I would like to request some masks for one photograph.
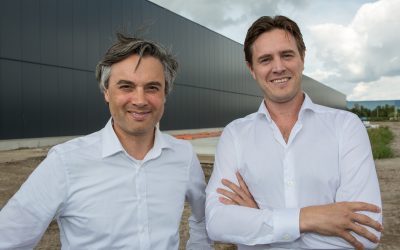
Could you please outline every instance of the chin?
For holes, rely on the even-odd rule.
[[[148,130],[134,129],[136,130],[132,130],[127,133],[131,136],[138,137],[143,136],[149,133],[149,130]]]

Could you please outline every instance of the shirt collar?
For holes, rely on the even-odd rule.
[[[106,125],[102,130],[102,158],[110,156],[119,152],[124,152],[125,150],[121,144],[113,128],[112,123],[112,118],[110,118]],[[148,153],[145,158],[145,159],[149,157],[153,158],[161,153],[162,149],[167,148],[172,148],[171,142],[169,143],[161,132],[157,127],[155,130],[155,137],[154,144],[152,148]]]
[[[165,137],[159,129],[160,128],[156,127],[155,132],[155,137],[154,144],[152,148],[148,153],[145,158],[146,159],[154,158],[161,154],[162,149],[171,148],[172,148],[172,144],[167,141]]]
[[[124,150],[113,128],[112,123],[112,118],[110,118],[106,125],[102,130],[102,158],[107,157],[119,152],[124,151]]]
[[[300,114],[301,114],[307,110],[310,110],[315,112],[317,111],[317,107],[312,101],[308,95],[304,92],[303,92],[305,96],[303,103],[300,110]]]
[[[317,106],[316,106],[305,92],[303,92],[305,96],[299,113],[299,117],[302,117],[303,114],[306,110],[310,110],[316,112],[317,110]],[[259,108],[257,112],[257,114],[261,115],[266,117],[269,122],[273,121],[272,120],[272,119],[267,108],[266,107],[264,99],[263,99]]]
[[[263,99],[257,112],[257,114],[261,116],[265,116],[270,123],[272,120],[268,110],[266,107],[264,99]]]

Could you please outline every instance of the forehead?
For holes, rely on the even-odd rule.
[[[134,54],[121,61],[116,63],[111,66],[111,78],[128,78],[124,80],[130,80],[130,78],[138,78],[138,79],[155,81],[156,80],[164,82],[164,69],[162,64],[159,59],[151,56],[145,56],[141,58],[136,54]]]
[[[252,46],[253,57],[254,56],[262,54],[271,54],[287,50],[292,50],[298,52],[296,41],[293,35],[284,30],[280,29],[273,29],[273,30],[266,32],[260,35],[254,42]]]

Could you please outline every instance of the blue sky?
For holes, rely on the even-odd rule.
[[[387,100],[400,99],[400,0],[381,0],[377,1],[367,0],[244,0],[150,0],[155,3],[238,42],[243,43],[247,29],[255,19],[263,15],[286,15],[298,23],[302,31],[307,48],[305,63],[305,74],[347,95],[347,100]]]

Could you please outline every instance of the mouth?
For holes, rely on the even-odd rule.
[[[133,119],[137,121],[142,121],[144,120],[150,115],[151,111],[128,111],[128,112]]]
[[[282,78],[270,80],[271,83],[278,85],[284,84],[288,82],[291,78],[292,77],[285,77],[283,78]]]

